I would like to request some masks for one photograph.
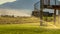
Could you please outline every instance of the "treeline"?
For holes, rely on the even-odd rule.
[[[9,16],[11,15],[1,15],[1,17],[16,17],[13,15]]]

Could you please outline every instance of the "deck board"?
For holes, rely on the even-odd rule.
[[[60,5],[53,5],[47,6],[49,5],[44,5],[44,8],[52,9],[56,9],[60,10]]]

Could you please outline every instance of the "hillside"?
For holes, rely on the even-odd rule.
[[[15,9],[2,9],[1,7],[0,11],[0,15],[10,15],[10,16],[14,15],[15,17],[18,16],[25,16],[30,17],[31,16],[30,13],[28,13],[29,10],[25,10],[27,12],[24,12],[24,10],[19,10]]]

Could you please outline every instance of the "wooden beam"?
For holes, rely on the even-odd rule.
[[[58,24],[60,24],[60,10],[57,11],[59,11],[58,14]]]
[[[54,26],[56,23],[56,9],[54,9]]]
[[[48,6],[50,6],[50,0],[48,0]]]
[[[43,10],[44,6],[43,8],[44,2],[44,0],[40,0],[40,26],[43,26],[43,20],[42,22],[43,18]]]

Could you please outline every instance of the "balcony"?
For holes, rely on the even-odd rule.
[[[60,1],[56,0],[44,0],[43,4],[44,3],[43,7],[44,5],[44,8],[55,9],[60,9]]]

